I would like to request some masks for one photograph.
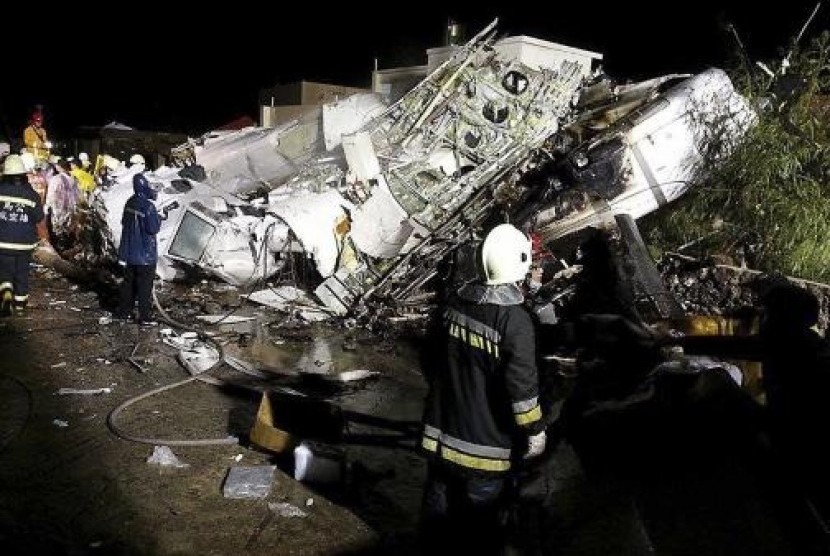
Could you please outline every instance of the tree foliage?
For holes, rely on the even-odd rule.
[[[757,123],[728,159],[707,162],[699,184],[678,202],[643,220],[642,226],[648,242],[660,251],[684,249],[688,254],[721,256],[763,271],[776,272],[819,281],[830,282],[830,33],[825,31],[802,49],[793,48],[787,67],[771,76],[746,63],[739,63],[727,70],[736,87],[754,106],[758,115]],[[778,63],[767,62],[766,68],[779,68]]]

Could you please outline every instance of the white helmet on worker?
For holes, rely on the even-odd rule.
[[[3,164],[3,175],[19,175],[28,173],[26,167],[21,159],[20,155],[10,154],[6,158]]]
[[[34,170],[36,166],[36,160],[34,156],[31,152],[25,151],[20,154],[20,158],[24,165],[24,166],[29,173]]]
[[[526,277],[532,262],[532,251],[530,239],[522,232],[511,224],[501,224],[492,229],[485,238],[481,248],[481,262],[486,285],[494,285],[512,283],[522,280]]]
[[[133,165],[137,164],[146,165],[144,157],[140,154],[136,153],[131,156],[129,160],[129,164]]]

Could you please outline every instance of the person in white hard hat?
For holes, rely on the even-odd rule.
[[[84,152],[80,152],[78,155],[78,160],[82,169],[86,171],[91,173],[91,162],[88,153]]]
[[[539,456],[546,447],[546,435],[539,398],[539,385],[533,324],[529,313],[523,305],[524,295],[518,283],[525,280],[531,265],[532,253],[531,242],[525,234],[508,223],[492,228],[482,243],[479,257],[480,279],[461,287],[443,309],[440,319],[436,319],[429,347],[435,346],[424,365],[429,385],[424,411],[421,447],[428,459],[428,471],[422,507],[422,537],[427,549],[443,553],[448,550],[472,554],[491,553],[506,542],[502,518],[517,462]]]
[[[13,310],[18,313],[24,312],[28,301],[29,285],[29,268],[33,251],[38,243],[36,225],[44,219],[43,207],[39,197],[29,184],[27,176],[27,170],[19,155],[9,154],[3,162],[3,175],[0,179],[0,197],[4,198],[0,206],[0,314],[9,315]]]
[[[146,162],[144,156],[136,153],[131,156],[129,160],[130,168],[139,172],[143,172],[146,168]]]

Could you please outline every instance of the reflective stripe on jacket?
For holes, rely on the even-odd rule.
[[[5,178],[0,178],[0,251],[11,253],[34,250],[38,242],[36,226],[44,217],[43,207],[38,196],[29,184],[26,176],[15,177],[10,176]]]

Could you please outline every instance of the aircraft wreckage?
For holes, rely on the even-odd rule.
[[[281,127],[210,133],[173,151],[178,167],[162,167],[146,175],[159,189],[157,204],[170,213],[159,235],[159,276],[170,281],[195,267],[235,286],[253,286],[274,276],[298,252],[313,262],[320,279],[311,285],[318,300],[333,314],[359,313],[374,304],[400,306],[423,301],[441,261],[461,245],[477,240],[484,224],[509,217],[549,244],[589,226],[602,225],[620,214],[638,218],[678,198],[699,179],[709,163],[727,154],[755,120],[755,114],[721,69],[710,69],[697,75],[673,75],[621,86],[602,74],[586,76],[575,63],[563,60],[558,69],[532,68],[498,51],[494,21],[395,103],[387,106],[377,94],[358,94],[313,110]],[[92,204],[106,222],[111,248],[119,243],[121,209],[132,192],[132,168],[121,168],[111,186],[96,192]]]

